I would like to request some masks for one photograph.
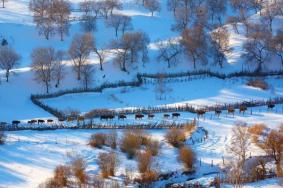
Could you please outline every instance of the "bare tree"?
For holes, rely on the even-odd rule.
[[[49,89],[51,86],[52,76],[54,64],[54,62],[56,58],[56,54],[54,49],[52,48],[37,48],[35,49],[34,49],[31,55],[32,60],[32,64],[31,67],[35,74],[35,78],[39,83],[43,83],[45,86],[47,94],[48,92],[49,94]]]
[[[238,26],[239,18],[236,16],[229,16],[227,19],[227,23],[232,25],[233,28],[236,33],[239,34]]]
[[[262,12],[262,15],[263,21],[267,22],[267,23],[269,26],[270,31],[272,32],[272,27],[273,21],[275,17],[276,16],[280,13],[279,12],[278,8],[275,3],[272,3],[268,2],[265,6]]]
[[[5,2],[9,1],[7,0],[1,0],[2,2],[2,8],[5,8]]]
[[[94,40],[93,36],[89,33],[88,33],[80,35],[78,34],[77,34],[74,36],[70,47],[68,51],[69,55],[73,61],[74,69],[77,75],[77,79],[80,80],[81,78],[81,69],[82,65],[86,64],[89,56],[94,47]]]
[[[189,16],[190,12],[189,7],[178,7],[176,10],[175,17],[174,15],[175,21],[176,23],[172,25],[171,29],[174,31],[182,31],[186,29],[190,21],[190,14]]]
[[[70,7],[71,6],[69,2],[70,1],[64,0],[53,0],[52,10],[53,14],[53,18],[57,26],[57,29],[60,35],[61,42],[62,40],[63,42],[64,34],[68,34],[69,28],[69,17],[71,12]]]
[[[232,130],[232,134],[231,143],[229,149],[229,151],[232,155],[234,159],[232,163],[233,163],[229,173],[228,176],[230,179],[231,183],[232,183],[237,187],[241,187],[242,182],[242,178],[244,174],[244,167],[246,160],[247,156],[248,148],[250,144],[249,139],[249,135],[247,127],[243,124],[237,124]]]
[[[274,36],[271,44],[271,47],[274,53],[280,58],[282,66],[283,66],[283,32],[279,32],[275,37]]]
[[[112,15],[106,22],[106,26],[111,27],[113,27],[115,29],[115,33],[116,37],[118,36],[118,32],[120,27],[122,23],[123,16],[121,15]]]
[[[111,43],[112,47],[116,49],[115,54],[116,52],[116,57],[114,61],[121,65],[120,66],[122,71],[127,71],[126,64],[129,63],[133,63],[138,61],[141,54],[142,58],[141,59],[144,64],[147,61],[148,57],[147,45],[149,44],[149,39],[147,35],[145,33],[141,32],[133,32],[131,33],[125,33],[120,39],[116,40]]]
[[[211,35],[212,41],[213,51],[215,64],[216,62],[221,68],[223,67],[223,63],[225,59],[225,53],[226,53],[230,52],[229,41],[229,33],[225,27],[220,27],[213,31]]]
[[[57,51],[59,52],[56,52],[56,59],[54,65],[54,71],[53,73],[55,81],[56,79],[56,83],[55,87],[58,88],[61,82],[64,78],[66,74],[65,69],[65,65],[63,63],[63,59],[65,55],[65,52],[61,51]]]
[[[111,17],[113,14],[113,10],[115,9],[119,9],[117,10],[122,9],[122,2],[121,4],[120,0],[106,0],[106,2],[105,0],[106,4],[110,11]]]
[[[80,10],[84,13],[82,17],[81,25],[83,28],[85,32],[91,32],[96,30],[96,21],[97,17],[100,13],[100,8],[98,3],[94,1],[84,1],[80,3]]]
[[[264,28],[258,25],[255,25],[253,29],[254,29],[248,36],[249,38],[244,45],[245,52],[244,57],[245,58],[249,61],[247,62],[253,62],[257,64],[256,71],[261,71],[262,69],[263,64],[269,59],[270,54],[269,45],[271,37],[271,33]]]
[[[264,4],[264,0],[249,0],[250,6],[253,10],[254,8],[254,10],[256,14],[259,10],[261,16],[261,9],[262,9]]]
[[[106,21],[106,25],[109,27],[113,27],[115,30],[116,38],[118,35],[118,31],[121,30],[122,32],[122,34],[124,34],[126,30],[130,30],[132,27],[131,21],[131,17],[122,15],[113,15]]]
[[[90,84],[91,84],[93,79],[93,75],[95,70],[92,64],[82,64],[81,69],[81,74],[82,78],[81,81],[83,85],[85,90],[87,90],[88,89]]]
[[[263,144],[258,145],[263,148],[267,154],[275,160],[275,162],[277,170],[277,174],[278,176],[282,176],[283,174],[281,164],[283,153],[283,133],[273,130],[271,130],[271,131],[267,136],[264,141]]]
[[[43,34],[47,40],[51,37],[50,36],[54,34],[55,29],[55,25],[53,17],[52,0],[31,0],[29,4],[29,8],[33,13],[33,19],[36,24],[36,25],[39,30],[39,34]]]
[[[103,69],[103,64],[105,61],[106,55],[106,51],[102,49],[100,50],[97,49],[97,47],[95,47],[94,50],[95,53],[99,59],[100,67],[101,72]]]
[[[207,62],[207,53],[206,55],[207,50],[206,45],[207,47],[207,41],[206,36],[204,32],[204,30],[202,26],[196,26],[191,29],[185,29],[183,33],[182,34],[181,44],[184,46],[186,52],[191,59],[192,57],[194,68],[196,68],[196,65],[197,61],[201,62],[202,64],[206,64]]]
[[[171,64],[176,64],[179,60],[179,56],[181,52],[181,48],[179,42],[175,40],[171,39],[169,39],[169,40],[165,42],[161,41],[158,41],[157,44],[159,51],[159,53],[157,57],[158,60],[166,61],[167,63],[168,68],[172,67],[171,66]]]
[[[159,0],[144,0],[144,7],[150,11],[151,12],[151,16],[153,16],[154,12],[156,12],[160,11],[161,7]]]
[[[6,78],[6,82],[10,81],[9,80],[10,73],[11,69],[18,65],[19,59],[20,61],[20,57],[15,51],[15,50],[7,46],[1,46],[0,49],[0,68],[6,71],[6,75],[5,73]]]
[[[167,0],[167,6],[168,10],[173,11],[174,16],[176,16],[176,9],[177,9],[179,5],[179,1],[181,0]]]
[[[222,20],[223,14],[224,16],[226,12],[227,2],[226,0],[209,0],[208,3],[208,8],[209,12],[212,22],[214,22],[215,18],[218,20],[219,24],[223,25],[222,24]]]
[[[122,9],[122,5],[119,0],[106,0],[104,1],[98,2],[98,4],[97,4],[100,8],[100,14],[106,19],[108,19],[110,13],[111,17],[113,14],[113,10],[116,9]]]
[[[122,34],[124,35],[126,31],[131,30],[133,28],[132,24],[132,20],[130,16],[124,16],[122,17],[121,28]]]

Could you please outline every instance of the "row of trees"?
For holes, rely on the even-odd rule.
[[[33,11],[33,19],[38,29],[40,34],[44,35],[47,40],[53,35],[57,33],[59,33],[61,41],[63,41],[65,35],[68,34],[70,25],[70,21],[71,7],[70,2],[66,0],[31,0],[29,4],[29,8],[32,13]]]

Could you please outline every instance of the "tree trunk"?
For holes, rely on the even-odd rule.
[[[9,82],[9,78],[10,70],[8,68],[6,71],[6,82]]]

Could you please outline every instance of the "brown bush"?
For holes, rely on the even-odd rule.
[[[86,163],[83,159],[78,157],[79,158],[76,158],[72,161],[71,168],[80,186],[81,185],[86,184],[88,180],[88,177],[85,171],[86,167]]]
[[[186,137],[184,131],[180,129],[174,128],[171,129],[170,128],[165,136],[166,139],[168,143],[169,143],[173,146],[175,147],[179,147],[182,146],[184,141],[185,141]]]
[[[267,84],[264,80],[260,80],[259,79],[255,80],[252,80],[248,81],[247,85],[252,87],[259,88],[263,90],[267,90],[269,86],[268,87],[268,82]]]
[[[180,147],[179,154],[179,158],[182,162],[183,163],[186,170],[191,171],[193,169],[193,165],[195,160],[195,154],[192,150],[191,148],[187,147],[182,147],[181,149]]]
[[[126,153],[128,157],[129,158],[133,158],[135,155],[138,149],[140,149],[140,148],[142,144],[141,137],[138,135],[133,131],[127,131],[126,133],[125,131],[123,138],[121,140],[120,145],[121,151]]]
[[[141,179],[141,185],[147,185],[153,182],[158,180],[158,173],[156,171],[152,170],[150,170],[146,171],[146,172],[142,174]]]
[[[54,174],[53,180],[55,184],[59,186],[57,187],[66,187],[68,184],[68,179],[70,175],[70,168],[67,166],[59,165],[61,166],[56,167]]]
[[[99,160],[98,163],[101,170],[101,174],[103,178],[108,178],[109,176],[113,176],[115,175],[115,171],[118,163],[116,155],[114,152],[109,152],[111,153],[100,153],[98,159]]]
[[[160,146],[160,145],[159,141],[150,140],[147,144],[146,146],[146,150],[150,152],[152,155],[153,156],[157,156],[159,152]]]
[[[141,173],[145,173],[146,171],[150,170],[151,165],[152,161],[152,155],[150,151],[146,151],[148,152],[140,152],[138,155],[137,159],[139,172]]]
[[[117,147],[117,135],[116,131],[112,131],[112,132],[106,135],[106,139],[105,144],[113,149],[116,149]]]
[[[100,148],[104,147],[102,146],[105,145],[106,140],[107,136],[105,134],[101,133],[98,133],[91,135],[91,139],[90,137],[89,144],[93,147]]]

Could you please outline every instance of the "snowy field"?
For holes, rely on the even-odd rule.
[[[93,109],[101,108],[102,109],[108,108],[113,109],[120,108],[143,107],[151,107],[163,105],[174,105],[187,104],[198,107],[210,105],[211,106],[219,104],[226,104],[246,101],[259,100],[267,100],[271,98],[282,97],[283,95],[283,79],[272,77],[264,79],[271,87],[267,90],[263,90],[245,85],[249,79],[232,79],[224,80],[213,78],[195,79],[191,81],[164,83],[163,87],[165,92],[161,94],[158,90],[158,84],[145,84],[140,87],[124,87],[117,89],[106,89],[101,93],[90,93],[70,94],[64,95],[60,97],[42,100],[44,103],[52,107],[62,111],[73,110],[78,110],[81,112],[87,112]]]
[[[93,133],[101,132],[105,133],[112,130],[57,130],[55,131],[29,131],[7,132],[7,143],[0,147],[0,187],[34,187],[45,180],[52,175],[52,172],[56,165],[62,164],[68,161],[68,155],[73,154],[79,154],[87,160],[87,171],[93,173],[99,173],[97,162],[98,153],[111,150],[110,148],[94,149],[87,145],[89,137]],[[218,118],[208,112],[205,119],[200,118],[199,125],[208,131],[208,139],[203,142],[193,144],[188,140],[187,144],[191,145],[196,152],[198,160],[202,160],[202,166],[196,163],[197,173],[193,176],[199,181],[209,181],[213,177],[203,175],[210,172],[217,172],[222,165],[222,156],[229,160],[230,154],[225,147],[230,143],[231,135],[231,130],[235,123],[241,121],[247,122],[248,126],[257,123],[267,123],[268,127],[276,129],[282,124],[283,114],[283,106],[278,106],[272,111],[267,111],[266,108],[253,108],[253,116],[248,113],[244,115],[236,113],[235,117],[229,116],[223,114]],[[164,141],[165,130],[149,130],[148,133],[155,139],[161,141],[161,153],[157,157],[161,172],[182,170],[182,166],[177,160],[177,149],[173,148]],[[118,168],[117,176],[124,173],[126,167],[130,167],[136,171],[137,167],[135,160],[128,160],[124,154],[117,150],[121,162]],[[179,177],[164,181],[158,182],[158,186],[162,187],[167,183],[184,181],[186,177]],[[263,187],[280,187],[279,180],[270,181],[268,179],[266,185],[262,184]],[[250,150],[252,157],[263,153],[263,151],[250,146]],[[182,119],[192,120],[196,115],[187,113],[181,116]],[[251,184],[246,187],[257,187],[257,184]],[[212,159],[215,166],[211,167]],[[117,134],[119,135],[123,134],[121,130]],[[199,137],[195,135],[195,141]]]

